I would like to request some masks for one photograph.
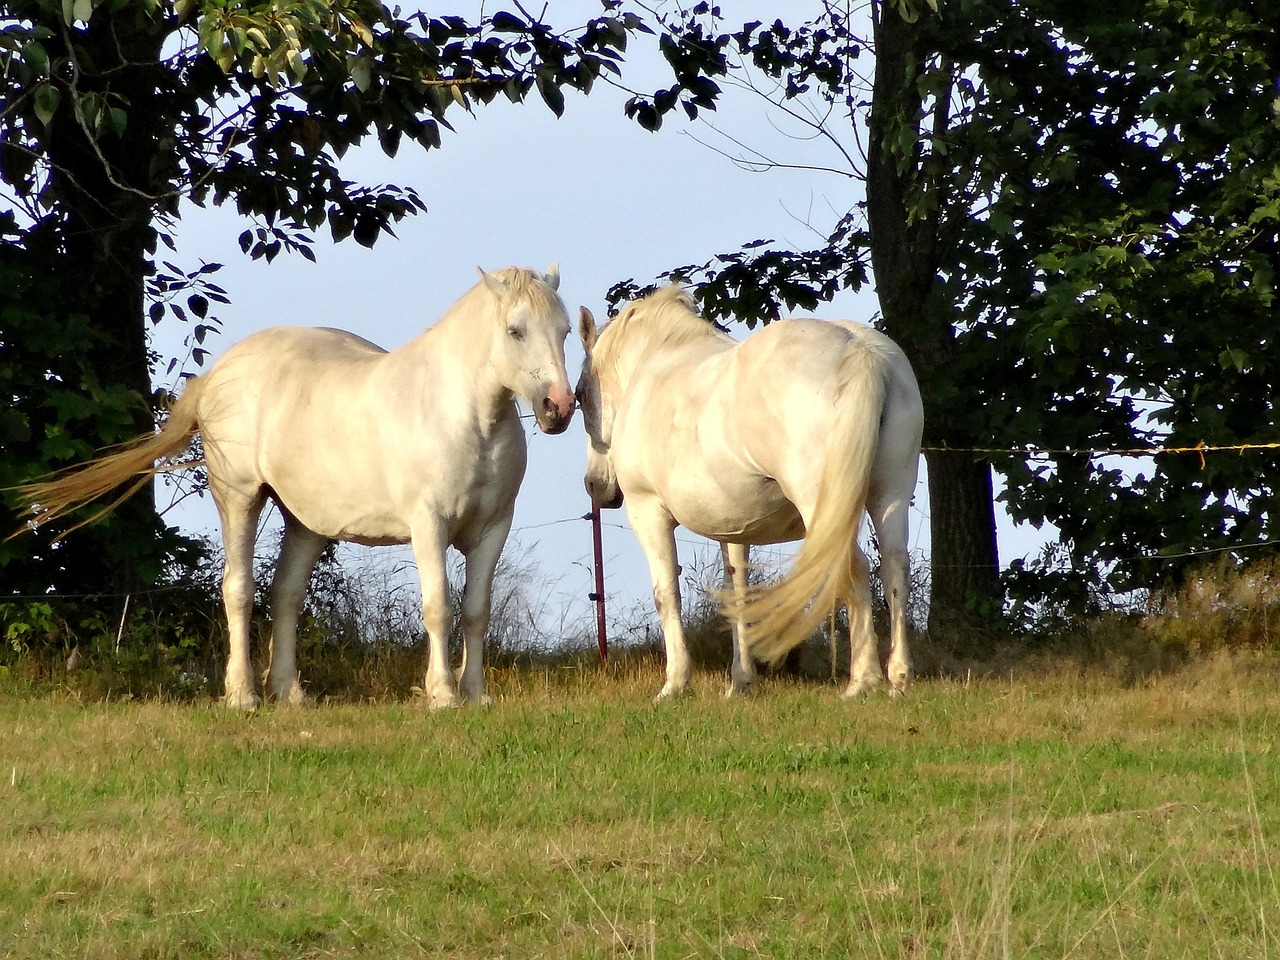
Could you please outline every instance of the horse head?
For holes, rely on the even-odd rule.
[[[489,273],[477,267],[484,285],[497,301],[497,322],[493,360],[496,371],[504,386],[529,403],[540,428],[547,434],[561,434],[571,421],[575,406],[567,375],[564,346],[570,327],[566,308],[556,292],[559,282],[558,266],[553,264],[545,275],[515,268]]]
[[[614,403],[611,389],[607,394],[602,388],[601,370],[597,369],[595,347],[599,337],[593,314],[585,307],[580,307],[579,332],[584,346],[585,358],[574,397],[582,411],[584,424],[588,435],[587,466],[584,482],[588,494],[597,506],[608,509],[620,507],[623,502],[623,494],[618,484],[610,456],[610,449],[614,412]]]

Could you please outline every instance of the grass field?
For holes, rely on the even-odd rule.
[[[1065,670],[1040,678],[918,682],[907,702],[840,703],[834,687],[765,680],[749,701],[723,701],[719,674],[698,677],[695,694],[677,703],[651,704],[661,679],[656,664],[631,665],[603,675],[580,671],[494,672],[495,707],[430,714],[411,703],[266,710],[243,716],[209,705],[138,702],[82,704],[67,696],[0,694],[0,955],[16,958],[535,958],[1280,957],[1280,895],[1273,844],[1280,835],[1280,659],[1257,655],[1210,661],[1134,684]]]

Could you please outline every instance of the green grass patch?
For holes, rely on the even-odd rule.
[[[244,716],[214,706],[148,701],[105,703],[11,692],[0,699],[0,787],[0,955],[16,958],[292,958],[348,957],[551,958],[1266,957],[1280,954],[1274,924],[1280,905],[1272,844],[1280,834],[1280,660],[1262,656],[1220,658],[1135,684],[1077,673],[1015,680],[921,680],[907,702],[842,703],[830,686],[766,679],[748,701],[724,701],[720,671],[696,677],[694,694],[677,703],[651,704],[661,679],[657,665],[634,664],[609,672],[492,670],[496,706],[432,714],[411,703],[268,709]]]

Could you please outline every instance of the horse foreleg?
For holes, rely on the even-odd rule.
[[[296,637],[297,625],[313,569],[328,542],[327,538],[314,533],[286,514],[283,538],[271,589],[271,608],[272,626],[267,687],[271,696],[278,701],[301,706],[308,700],[299,680],[296,662]]]
[[[425,530],[413,529],[412,547],[419,572],[422,596],[422,612],[427,641],[426,668],[422,689],[431,709],[436,709],[458,706],[459,700],[448,661],[448,640],[452,618],[452,610],[449,594],[446,567],[447,541],[442,530],[433,527]]]
[[[691,667],[681,623],[681,602],[678,578],[679,573],[674,536],[675,522],[661,505],[630,498],[626,501],[629,520],[648,561],[656,610],[663,633],[666,659],[666,679],[657,699],[676,696],[684,692],[691,674]]]
[[[246,496],[221,486],[211,476],[211,489],[219,512],[224,552],[224,568],[222,586],[223,600],[228,623],[229,650],[224,685],[224,704],[234,709],[255,709],[260,703],[252,674],[249,630],[255,586],[253,576],[253,555],[257,521],[265,501],[264,495]]]
[[[882,683],[884,678],[879,656],[878,644],[873,623],[868,561],[861,549],[855,545],[852,561],[854,565],[852,588],[854,594],[847,606],[850,635],[850,682],[843,695],[847,699],[871,692]]]
[[[736,612],[730,617],[733,646],[731,669],[731,684],[725,695],[731,697],[747,694],[756,677],[755,665],[746,640],[746,625],[741,614]],[[749,545],[734,543],[721,543],[721,552],[724,569],[723,590],[738,605],[744,598],[748,583],[747,566],[749,559]]]
[[[509,516],[505,522],[487,532],[483,539],[466,553],[466,580],[462,601],[463,660],[458,679],[461,694],[464,699],[487,705],[492,702],[485,692],[485,682],[483,668],[483,645],[490,618],[494,576],[511,522]]]

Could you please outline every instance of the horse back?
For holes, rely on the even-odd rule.
[[[886,338],[864,338],[843,325],[813,320],[778,321],[739,344],[699,354],[689,351],[647,365],[628,391],[621,444],[615,431],[615,462],[625,489],[656,492],[681,524],[710,536],[735,534],[749,543],[797,538],[803,531],[794,505],[813,501],[830,447],[829,440],[851,368],[868,377],[883,377]]]

